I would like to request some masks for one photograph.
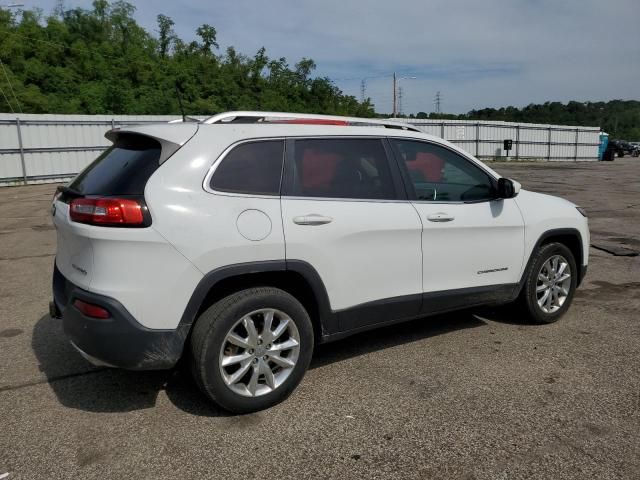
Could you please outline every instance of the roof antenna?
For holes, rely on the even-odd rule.
[[[178,84],[178,82],[176,79],[175,85],[175,89],[179,106],[182,116],[182,121],[186,123],[186,117],[182,101]]]

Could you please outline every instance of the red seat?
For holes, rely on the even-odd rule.
[[[302,159],[301,170],[300,176],[302,185],[304,189],[325,189],[331,186],[335,176],[336,171],[336,167],[340,159],[339,155],[332,153],[318,152],[312,149],[305,149]]]
[[[419,171],[423,176],[425,181],[437,183],[442,181],[443,174],[442,172],[444,165],[444,160],[434,154],[426,152],[418,152],[415,159],[406,162],[409,170],[414,171]]]

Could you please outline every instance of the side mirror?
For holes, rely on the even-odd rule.
[[[517,182],[507,178],[502,178],[498,179],[498,188],[497,190],[498,198],[507,199],[515,197],[519,192],[521,188],[521,184]]]

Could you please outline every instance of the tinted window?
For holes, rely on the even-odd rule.
[[[366,199],[396,199],[392,178],[385,151],[380,139],[310,139],[295,141],[295,154],[293,190],[292,194],[296,196],[315,197]]]
[[[419,200],[434,201],[461,201],[465,202],[487,200],[495,197],[494,186],[488,174],[460,155],[446,148],[433,144],[415,141],[391,139],[391,143],[398,157],[404,165],[415,190],[415,198]]]
[[[85,195],[142,195],[147,181],[151,175],[159,166],[159,160],[161,152],[161,146],[156,140],[140,135],[122,135],[116,141],[113,146],[108,149],[95,160],[75,178],[69,187]]]
[[[210,186],[213,190],[237,193],[279,195],[284,149],[284,140],[269,140],[241,144],[229,152],[217,167],[211,179]]]

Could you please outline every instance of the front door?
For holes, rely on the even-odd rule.
[[[497,297],[511,291],[514,284],[519,281],[523,266],[524,246],[524,221],[514,199],[495,199],[495,181],[486,170],[458,152],[437,144],[416,140],[390,139],[390,143],[412,192],[413,204],[418,212],[424,226],[422,242],[423,256],[423,290],[425,294],[425,310],[434,305],[428,301],[434,293],[440,292],[439,298],[461,303],[448,305],[451,308],[466,304],[483,303],[488,294],[494,293]],[[447,305],[437,305],[438,309]]]

